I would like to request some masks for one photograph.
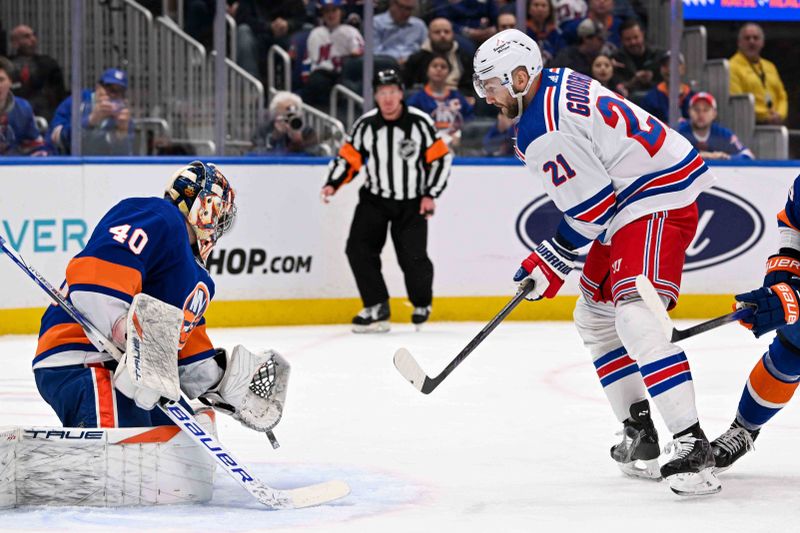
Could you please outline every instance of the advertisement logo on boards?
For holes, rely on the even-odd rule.
[[[252,275],[299,274],[310,273],[312,265],[312,255],[287,254],[268,254],[264,248],[252,248],[248,249],[240,248],[214,248],[206,262],[206,267],[210,274],[214,275],[223,274],[237,275],[244,274]]]
[[[735,258],[752,248],[763,236],[765,226],[763,217],[755,207],[741,196],[717,187],[702,192],[697,200],[699,216],[697,232],[686,253],[685,272],[711,267]],[[563,215],[546,195],[542,195],[530,202],[517,217],[516,230],[519,240],[532,252],[540,241],[553,236]],[[578,257],[576,264],[580,269],[585,258],[585,253]]]

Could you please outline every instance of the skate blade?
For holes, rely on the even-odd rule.
[[[727,465],[729,466],[721,467],[713,467],[713,471],[715,475],[718,474],[722,473],[730,469],[732,465]]]
[[[384,333],[390,331],[390,323],[387,321],[381,321],[366,325],[353,325],[352,330],[355,333]]]
[[[659,482],[662,478],[660,472],[660,468],[657,459],[651,460],[637,460],[627,463],[617,463],[622,473],[629,477]]]
[[[697,473],[682,473],[673,475],[666,478],[670,485],[671,490],[677,495],[689,497],[715,494],[721,491],[722,486],[720,482],[716,477],[713,471],[713,467],[709,467]]]

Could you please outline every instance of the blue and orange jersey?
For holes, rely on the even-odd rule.
[[[182,309],[185,314],[178,355],[178,366],[189,365],[213,357],[214,350],[207,334],[203,315],[214,295],[215,285],[208,272],[196,259],[190,244],[184,217],[178,209],[166,199],[154,198],[127,198],[116,205],[99,221],[85,248],[68,263],[63,290],[70,301],[102,332],[108,336],[115,321],[127,311],[135,295],[142,292]],[[92,345],[78,324],[60,307],[53,305],[46,310],[42,318],[36,355],[33,361],[33,369],[110,361],[112,357]]]

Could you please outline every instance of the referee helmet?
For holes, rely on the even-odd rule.
[[[392,68],[381,70],[375,73],[373,80],[373,91],[376,91],[380,86],[389,85],[397,85],[401,91],[404,91],[404,87],[400,76],[397,70]]]

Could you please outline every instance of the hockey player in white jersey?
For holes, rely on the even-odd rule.
[[[520,283],[529,278],[536,284],[527,299],[553,298],[574,266],[578,248],[591,244],[580,282],[581,292],[574,313],[575,324],[590,354],[613,411],[623,426],[623,439],[610,452],[626,474],[653,479],[666,478],[674,492],[684,495],[713,494],[722,488],[712,471],[714,460],[708,440],[699,425],[690,367],[682,348],[669,342],[635,290],[634,278],[641,273],[653,283],[668,309],[677,303],[685,250],[693,239],[697,224],[696,196],[715,182],[700,156],[683,137],[635,105],[590,78],[566,68],[543,70],[540,52],[535,42],[518,30],[504,30],[483,43],[476,52],[474,62],[476,92],[510,118],[517,118],[516,153],[564,215],[556,232],[524,260],[513,280]],[[648,392],[674,438],[668,447],[676,452],[660,469],[658,436],[649,413]]]

